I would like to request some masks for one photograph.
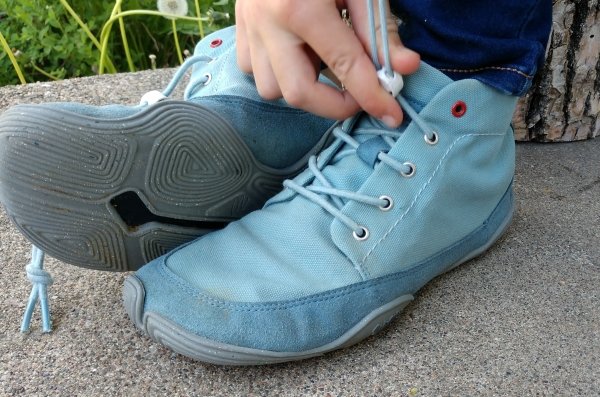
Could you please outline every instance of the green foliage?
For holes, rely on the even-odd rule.
[[[67,77],[93,74],[93,65],[97,56],[93,45],[76,23],[72,22],[67,14],[58,2],[49,2],[41,0],[0,0],[0,9],[5,10],[0,20],[0,28],[16,56],[25,74],[28,81],[46,80],[50,78],[37,71],[36,67],[45,71],[51,78],[60,79]],[[92,30],[102,25],[102,15],[106,15],[106,10],[100,8],[107,6],[104,2],[87,2],[81,1],[81,9],[94,16],[86,20]],[[17,76],[11,72],[13,68],[7,55],[3,51],[0,55],[0,70],[7,71],[0,76],[0,85],[13,84],[18,83]]]
[[[0,30],[4,35],[25,75],[28,82],[49,80],[91,75],[97,72],[100,52],[81,28],[58,1],[36,0],[0,0]],[[149,54],[155,54],[157,67],[178,65],[178,59],[173,43],[173,34],[171,22],[165,18],[153,16],[129,16],[123,18],[125,25],[128,42],[134,65],[138,70],[150,68]],[[109,19],[114,3],[105,1],[69,0],[69,4],[89,28],[98,39],[105,22]],[[203,25],[205,34],[233,23],[234,0],[228,2],[209,0],[200,1],[202,16],[212,16],[211,21]],[[129,71],[117,22],[112,27],[108,49],[108,55],[118,71]],[[177,21],[178,34],[182,49],[193,51],[194,45],[199,40],[198,23],[190,21]],[[19,81],[8,56],[0,47],[0,86],[19,83]],[[138,9],[156,10],[156,0],[124,0],[122,11]],[[189,0],[190,17],[195,15],[193,1]],[[231,18],[221,18],[228,12]]]

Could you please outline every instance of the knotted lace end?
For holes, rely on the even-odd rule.
[[[47,271],[43,269],[44,256],[44,252],[35,246],[32,247],[32,257],[31,261],[26,267],[27,276],[32,284],[32,289],[24,315],[21,327],[21,333],[29,332],[32,314],[39,299],[42,318],[42,330],[45,334],[51,332],[51,318],[49,306],[47,290],[49,285],[53,284],[53,279]]]

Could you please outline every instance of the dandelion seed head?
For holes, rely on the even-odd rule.
[[[156,69],[156,60],[157,56],[155,54],[151,54],[147,57],[149,57],[151,64],[151,69],[154,70]]]
[[[188,14],[188,4],[186,0],[157,0],[157,6],[158,10],[162,13],[175,15],[180,16],[184,16]]]

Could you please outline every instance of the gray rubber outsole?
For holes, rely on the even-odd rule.
[[[331,351],[351,346],[380,331],[413,300],[413,295],[404,295],[376,309],[336,340],[318,348],[299,352],[276,352],[237,346],[214,341],[194,334],[184,329],[171,321],[154,312],[143,312],[145,293],[142,282],[135,276],[130,276],[125,280],[123,300],[127,312],[137,328],[152,339],[178,353],[196,360],[219,365],[257,365],[272,364],[306,359],[322,355]]]
[[[351,346],[380,331],[413,300],[413,295],[402,295],[374,310],[353,327],[337,339],[323,346],[310,350],[298,352],[276,352],[231,345],[211,340],[197,335],[181,327],[170,320],[154,312],[144,312],[145,290],[142,282],[134,275],[128,277],[125,281],[123,289],[123,302],[127,313],[137,328],[152,339],[178,353],[196,360],[219,365],[256,365],[271,364],[301,360],[322,355],[331,351]],[[511,201],[511,208],[507,217],[487,242],[441,272],[437,276],[445,273],[487,251],[503,234],[511,223],[514,210],[514,201]]]
[[[120,271],[133,270],[176,247],[213,229],[212,224],[232,221],[257,208],[281,189],[281,182],[301,170],[310,154],[318,152],[324,144],[325,139],[295,165],[284,170],[271,169],[259,163],[232,127],[211,110],[187,102],[168,100],[156,104],[132,116],[118,119],[96,119],[41,105],[21,105],[8,110],[0,116],[0,199],[12,221],[31,242],[53,257],[71,264],[101,270]],[[128,226],[119,215],[110,200],[126,192],[134,192],[154,216],[185,221],[208,222],[206,227],[196,224],[151,222],[137,226]]]

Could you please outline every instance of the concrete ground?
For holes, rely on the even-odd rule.
[[[31,333],[23,336],[18,330],[30,286],[23,269],[29,258],[30,247],[0,210],[0,395],[54,396],[171,395],[224,396],[310,395],[329,396],[520,396],[539,395],[562,396],[600,396],[600,140],[578,143],[546,145],[518,144],[516,187],[518,210],[513,224],[506,235],[486,254],[431,282],[386,331],[354,347],[318,358],[284,365],[244,368],[204,365],[173,353],[138,333],[121,306],[121,287],[125,275],[84,270],[49,259],[46,266],[56,280],[49,292],[55,331],[42,335],[37,311]],[[114,102],[135,103],[144,91],[163,87],[173,71],[157,71],[0,88],[0,110],[13,104],[65,100],[99,104]]]

